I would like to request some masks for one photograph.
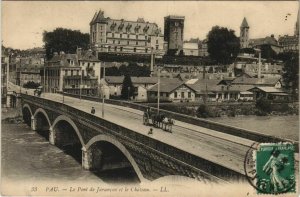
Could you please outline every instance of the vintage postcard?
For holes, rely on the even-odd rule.
[[[1,10],[1,196],[160,196],[299,196],[299,2],[295,1],[2,1]]]

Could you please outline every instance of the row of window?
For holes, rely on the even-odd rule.
[[[169,93],[166,93],[160,92],[160,96],[164,96],[164,93],[166,97],[169,97]],[[174,98],[178,98],[178,92],[174,92]],[[181,98],[185,98],[185,92],[181,92]],[[188,92],[188,98],[191,98],[191,92]],[[156,97],[158,94],[157,92],[154,93]]]
[[[116,45],[113,49],[115,50],[113,51],[118,51],[119,48],[119,51],[123,51],[124,48],[122,47],[118,48]],[[112,51],[112,47],[110,46],[108,46],[108,51]],[[148,53],[149,52],[148,48],[145,48],[145,53]],[[137,48],[133,48],[133,52],[136,52],[137,50]],[[103,48],[103,47],[101,44],[101,52]],[[158,50],[158,46],[156,46],[156,50]]]
[[[138,41],[137,40],[135,44],[138,45],[140,44],[138,43],[142,43]],[[112,43],[115,44],[116,44],[116,40],[112,40]],[[117,43],[120,44],[121,44],[121,42],[119,39]],[[131,44],[130,43],[130,41],[127,41],[127,45]],[[148,44],[147,40],[145,43],[144,41],[145,46],[147,46],[147,42]],[[100,42],[103,43],[103,39],[100,39]],[[159,44],[157,39],[156,42],[157,46]],[[107,43],[108,43],[108,40],[104,41]]]

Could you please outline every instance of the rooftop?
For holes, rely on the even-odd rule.
[[[146,21],[142,18],[138,18],[137,21],[130,21],[122,19],[112,19],[108,17],[104,17],[104,12],[100,10],[99,12],[96,12],[91,22],[90,21],[90,25],[92,25],[96,23],[105,23],[107,24],[107,28],[106,32],[119,32],[137,34],[135,33],[142,34],[148,33],[146,34],[150,35],[162,35],[161,30],[156,23],[144,22]]]

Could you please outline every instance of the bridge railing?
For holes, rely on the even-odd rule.
[[[295,144],[297,152],[299,148],[299,142],[290,139],[286,139],[279,137],[269,135],[233,126],[228,125],[221,123],[215,122],[208,120],[191,116],[186,115],[161,109],[160,108],[160,112],[164,113],[168,117],[188,123],[210,129],[220,132],[240,137],[244,138],[258,142],[290,142]],[[127,107],[143,111],[145,111],[148,106],[144,105],[121,100],[105,99],[105,103],[121,106]],[[82,96],[82,100],[83,99],[89,100],[99,102],[103,101],[99,97]],[[74,97],[79,99],[79,95],[66,94],[65,95]],[[155,111],[157,111],[157,108],[150,107]]]

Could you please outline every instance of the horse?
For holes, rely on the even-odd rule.
[[[166,131],[172,132],[172,125],[174,125],[175,121],[173,119],[169,118],[165,118],[163,121],[163,125],[166,127],[162,129]]]
[[[159,127],[160,128],[162,124],[163,119],[164,121],[165,115],[163,114],[153,114],[151,117],[153,124],[155,127]]]

